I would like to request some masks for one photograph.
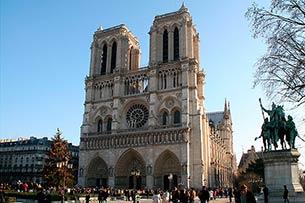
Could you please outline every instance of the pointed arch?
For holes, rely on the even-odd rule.
[[[99,119],[97,123],[97,132],[102,132],[103,130],[103,120],[101,119]]]
[[[101,75],[105,75],[106,74],[107,60],[107,51],[108,49],[107,44],[104,44],[104,45],[102,49],[101,64]]]
[[[112,119],[113,118],[109,117],[107,119],[106,131],[109,132],[111,132],[112,128]]]
[[[168,126],[169,124],[169,114],[167,110],[168,109],[162,109],[160,112],[161,117],[161,121],[159,122],[163,125],[161,126]]]
[[[105,161],[100,157],[94,157],[90,162],[87,169],[86,184],[87,186],[92,187],[102,187],[100,186],[108,187],[108,175],[109,177],[108,167]]]
[[[109,72],[113,73],[113,72],[116,67],[116,63],[117,49],[117,44],[115,40],[112,44],[111,55],[111,71]]]
[[[133,46],[131,46],[129,52],[129,66],[128,70],[132,70],[132,62],[134,49]]]
[[[171,174],[174,178],[171,183],[171,188],[175,186],[177,186],[178,181],[181,179],[181,170],[182,170],[180,162],[178,158],[173,152],[169,150],[166,150],[160,154],[155,163],[155,168],[154,172],[155,180],[155,185],[157,188],[161,188],[168,189],[169,184],[168,179],[169,181],[168,176]]]
[[[133,188],[131,187],[134,183],[132,179],[131,180],[133,170],[137,170],[139,173],[137,177],[136,178],[136,186],[142,188],[146,187],[146,165],[144,160],[141,154],[135,150],[133,149],[128,149],[119,158],[115,167],[116,175],[115,184],[117,188]]]
[[[181,122],[181,112],[179,108],[177,107],[176,107],[172,109],[171,114],[173,120],[172,121],[173,124],[176,125],[180,124]]]
[[[174,61],[180,60],[179,59],[179,31],[177,27],[175,27],[174,32],[174,40],[173,38],[174,42],[173,40],[174,44],[173,42],[174,48]]]
[[[168,62],[168,32],[166,28],[163,33],[163,62]]]

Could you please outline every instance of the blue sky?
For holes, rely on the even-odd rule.
[[[246,152],[253,144],[259,151],[262,144],[261,140],[254,142],[254,138],[260,134],[261,125],[263,121],[259,105],[258,98],[261,97],[266,108],[270,108],[272,102],[265,98],[260,88],[252,89],[255,62],[267,50],[262,39],[253,39],[250,30],[249,23],[244,16],[246,11],[251,5],[253,1],[235,0],[204,1],[200,0],[148,0],[144,1],[134,0],[115,0],[109,1],[90,0],[0,0],[0,15],[1,19],[0,40],[0,78],[0,139],[36,136],[37,137],[53,137],[56,132],[56,128],[60,128],[65,139],[74,144],[79,144],[83,110],[84,96],[84,78],[89,73],[90,57],[90,45],[92,41],[92,36],[99,26],[107,28],[124,23],[139,40],[142,53],[141,63],[144,67],[148,64],[149,46],[149,30],[155,16],[179,10],[183,1],[190,12],[200,37],[201,68],[206,72],[205,94],[206,102],[206,110],[210,112],[223,110],[225,98],[230,102],[234,133],[234,148],[239,162],[242,151]],[[300,127],[301,122],[296,121],[299,130],[303,135],[305,130]],[[258,4],[267,6],[265,0],[256,0]],[[304,152],[304,144],[299,145],[300,150]],[[297,113],[286,111],[286,114],[297,115]],[[301,166],[305,167],[303,155]]]

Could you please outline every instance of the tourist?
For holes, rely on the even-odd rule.
[[[263,189],[264,199],[264,203],[268,203],[268,200],[269,196],[268,198],[269,194],[269,190],[267,186],[265,184]]]
[[[289,203],[288,194],[289,192],[286,185],[284,185],[284,191],[283,195],[284,203],[287,203],[285,202]]]
[[[161,203],[162,201],[161,202],[161,197],[157,190],[155,190],[152,198],[153,202],[154,203]]]
[[[4,189],[2,184],[1,183],[0,190],[0,203],[4,203],[5,201],[5,194]]]
[[[240,191],[241,190],[239,190],[235,187],[233,192],[235,201],[235,203],[241,203],[240,194],[241,196]]]
[[[202,203],[203,203],[209,202],[210,198],[210,195],[206,187],[207,186],[203,186],[201,191],[199,193],[199,195],[198,195],[201,202]]]
[[[231,203],[232,201],[233,193],[233,189],[231,188],[228,189],[229,202]]]
[[[240,191],[241,197],[240,195],[241,203],[256,203],[255,197],[254,196],[252,192],[248,190],[246,185],[242,185],[241,188],[241,193]]]

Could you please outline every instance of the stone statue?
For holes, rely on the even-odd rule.
[[[295,148],[295,139],[297,135],[298,137],[298,133],[297,130],[295,126],[295,124],[292,117],[289,115],[288,114],[288,119],[286,123],[286,140],[288,143],[290,147],[291,148]]]
[[[265,109],[262,105],[261,100],[260,98],[259,100],[262,111],[262,113],[264,120],[262,127],[261,135],[260,136],[255,138],[255,140],[262,137],[263,138],[264,150],[267,151],[271,150],[271,143],[276,151],[277,147],[279,147],[277,143],[279,139],[283,150],[284,149],[286,149],[286,141],[290,148],[291,149],[295,148],[295,138],[298,136],[301,140],[305,142],[298,134],[295,124],[291,116],[289,115],[286,121],[285,114],[283,106],[277,105],[273,102],[272,105],[272,109],[270,110]],[[270,121],[267,117],[266,119],[264,113],[265,112],[269,115],[270,119]]]
[[[261,134],[260,136],[255,138],[255,140],[256,140],[262,137],[264,146],[264,151],[270,151],[271,149],[271,136],[270,138],[271,125],[268,119],[269,118],[265,118],[264,122],[261,128],[262,129]]]

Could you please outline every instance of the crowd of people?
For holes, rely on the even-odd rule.
[[[211,189],[203,186],[201,190],[195,190],[194,188],[186,189],[179,189],[175,187],[171,190],[142,190],[126,189],[100,188],[96,187],[88,188],[77,187],[71,188],[66,188],[64,191],[60,188],[53,187],[43,188],[39,183],[23,183],[20,181],[13,185],[1,183],[0,188],[0,203],[5,203],[5,191],[13,190],[19,192],[36,192],[38,203],[51,203],[51,192],[57,192],[64,197],[64,194],[69,194],[69,196],[73,196],[78,201],[79,197],[83,197],[85,202],[89,203],[94,196],[101,203],[107,203],[110,197],[113,198],[122,198],[127,201],[137,202],[137,198],[141,198],[152,199],[153,203],[194,203],[196,198],[198,197],[201,203],[205,203],[218,198],[228,198],[229,202],[233,202],[233,198],[235,203],[256,203],[256,200],[252,192],[248,190],[247,186],[243,185],[239,188],[221,188]],[[269,190],[265,185],[262,190],[264,195],[264,202],[268,203]],[[287,186],[285,184],[284,189],[283,198],[285,203],[289,203]]]

